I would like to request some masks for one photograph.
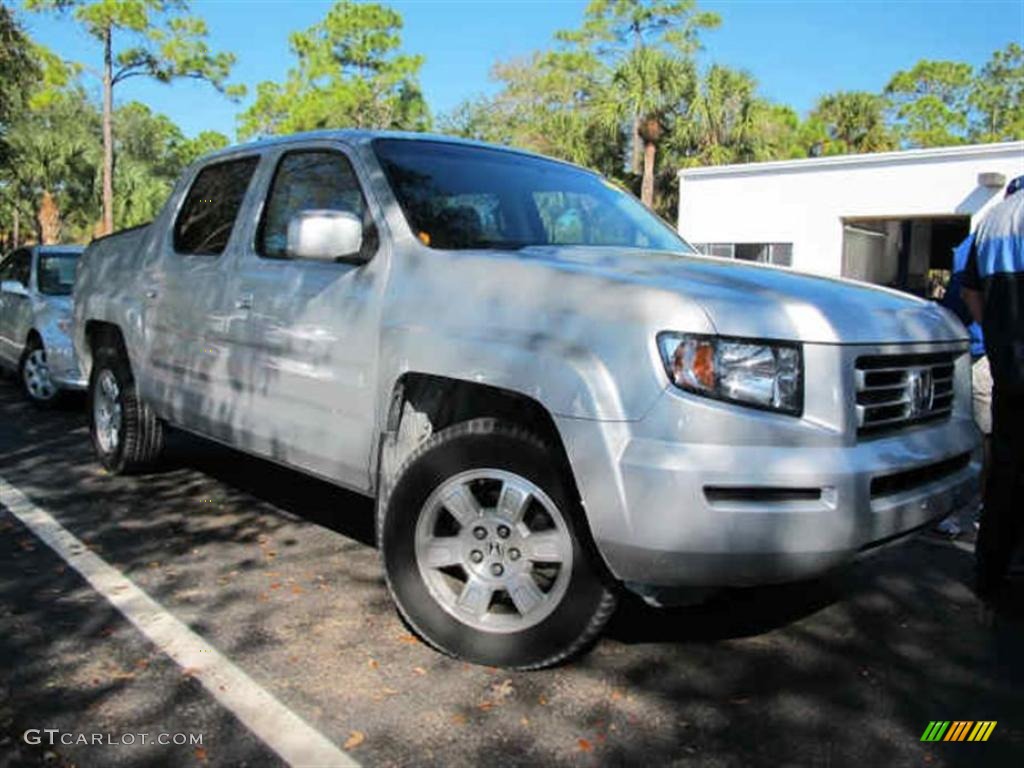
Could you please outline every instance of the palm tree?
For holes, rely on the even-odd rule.
[[[820,98],[810,117],[823,123],[829,143],[835,145],[826,148],[826,154],[875,152],[896,149],[896,143],[886,124],[885,115],[888,100],[874,93],[845,91],[828,94]]]
[[[643,144],[643,172],[641,188],[641,199],[649,208],[654,206],[655,167],[658,146],[679,116],[687,112],[694,96],[696,76],[693,64],[688,60],[673,56],[659,49],[640,46],[628,54],[614,71],[605,92],[599,97],[599,116],[605,126],[620,133],[625,127],[631,129],[636,119],[637,131]]]
[[[21,113],[8,134],[9,143],[16,160],[0,171],[20,199],[34,202],[37,239],[45,244],[59,241],[65,222],[65,211],[72,210],[78,215],[77,227],[83,226],[94,204],[94,183],[99,149],[96,137],[98,126],[95,115],[82,92],[74,90],[55,92]]]

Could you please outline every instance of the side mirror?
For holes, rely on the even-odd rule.
[[[19,296],[28,296],[28,292],[25,286],[21,282],[13,280],[4,280],[0,286],[0,292],[7,294]]]
[[[286,249],[288,257],[332,261],[342,258],[357,260],[363,242],[363,230],[361,218],[349,212],[330,210],[303,210],[292,217],[288,224]]]

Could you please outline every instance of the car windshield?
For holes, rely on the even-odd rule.
[[[77,261],[79,256],[78,252],[54,252],[40,255],[37,268],[37,279],[40,293],[48,295],[71,295],[74,282]]]
[[[413,233],[427,246],[445,249],[498,248],[514,249],[538,245],[561,245],[630,248],[687,253],[696,252],[669,227],[634,198],[597,175],[563,163],[495,149],[442,142],[396,139],[377,139],[372,145]]]

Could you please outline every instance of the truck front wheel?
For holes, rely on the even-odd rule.
[[[492,419],[479,419],[449,427],[431,437],[408,458],[382,508],[379,536],[389,587],[404,619],[427,642],[449,655],[485,665],[529,669],[554,665],[576,654],[594,640],[614,610],[615,599],[592,549],[583,520],[582,508],[553,454],[541,439],[524,429]]]
[[[163,426],[150,409],[138,396],[133,376],[127,360],[116,348],[102,347],[95,351],[88,392],[88,411],[90,418],[90,434],[96,455],[107,470],[114,474],[128,474],[156,461],[163,448]]]

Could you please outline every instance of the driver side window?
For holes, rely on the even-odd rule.
[[[360,217],[364,226],[363,249],[371,254],[376,248],[375,230],[360,185],[348,158],[339,152],[326,150],[301,150],[285,154],[278,164],[270,190],[257,236],[256,251],[261,257],[277,259],[291,258],[287,252],[287,232],[289,221],[298,213],[305,210],[327,210],[348,212]]]

